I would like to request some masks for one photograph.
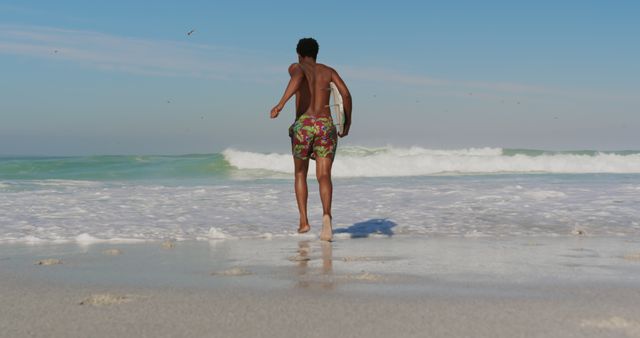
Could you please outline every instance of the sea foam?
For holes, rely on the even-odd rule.
[[[568,178],[564,175],[491,175],[486,176],[459,176],[361,179],[336,181],[334,187],[333,220],[337,238],[355,238],[385,236],[445,236],[468,237],[501,236],[632,236],[640,231],[638,197],[639,175],[578,175]],[[176,240],[198,240],[216,242],[254,238],[306,237],[295,233],[299,222],[292,182],[285,180],[230,182],[224,184],[192,185],[104,182],[89,186],[31,188],[0,193],[0,244],[18,242],[36,244],[68,241],[82,246],[103,243]],[[310,185],[309,204],[310,238],[317,238],[322,218],[322,210],[316,186]]]
[[[452,150],[436,150],[417,147],[405,148],[386,147],[382,148],[367,148],[351,147],[338,152],[333,167],[332,176],[337,177],[392,177],[449,174],[542,173],[640,173],[640,153],[623,154],[599,152],[589,154],[562,152],[551,152],[533,155],[518,153],[506,156],[501,148],[476,148]],[[241,170],[261,170],[276,173],[293,173],[291,154],[266,154],[228,149],[221,153],[231,166]],[[314,173],[314,166],[310,166],[311,173]]]

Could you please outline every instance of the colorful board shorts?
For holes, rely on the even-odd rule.
[[[303,113],[289,129],[289,135],[291,138],[293,156],[300,159],[306,160],[310,158],[315,160],[318,157],[330,157],[333,161],[337,147],[337,133],[336,128],[332,121],[331,117],[315,117],[304,114]]]

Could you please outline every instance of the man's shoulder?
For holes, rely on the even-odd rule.
[[[316,64],[319,66],[320,66],[325,69],[332,71],[334,71],[334,69],[330,66],[326,64],[318,63]]]
[[[322,71],[328,73],[326,74],[331,74],[336,72],[331,66],[324,64],[319,63],[316,65],[320,66]]]
[[[288,70],[289,74],[293,74],[296,70],[301,70],[300,65],[299,63],[293,63],[289,66]]]

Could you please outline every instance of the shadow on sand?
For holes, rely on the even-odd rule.
[[[346,228],[342,228],[334,229],[333,233],[335,234],[346,233],[350,234],[352,238],[365,238],[372,234],[381,234],[390,237],[394,235],[392,228],[396,226],[396,223],[387,219],[371,219],[366,221],[356,223]]]

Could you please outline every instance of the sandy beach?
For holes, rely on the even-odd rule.
[[[454,239],[369,238],[337,241],[329,245],[303,236],[299,239],[239,240],[176,242],[172,247],[156,241],[136,244],[100,243],[87,246],[73,243],[54,245],[0,245],[0,329],[5,337],[103,337],[114,336],[315,337],[339,336],[360,337],[450,337],[454,336],[495,337],[640,337],[640,287],[640,262],[634,257],[639,243],[620,238]]]

